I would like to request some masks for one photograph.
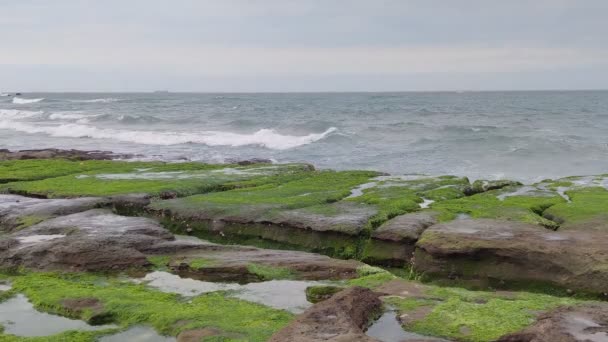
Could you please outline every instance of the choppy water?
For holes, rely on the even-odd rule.
[[[323,168],[350,169],[356,168],[381,170],[393,173],[414,173],[466,175],[475,178],[495,178],[504,177],[530,181],[557,176],[608,173],[608,91],[581,91],[577,92],[492,92],[257,94],[179,94],[175,93],[115,94],[27,94],[17,97],[0,97],[0,148],[20,149],[49,147],[109,150],[142,154],[151,158],[172,159],[185,158],[216,162],[231,158],[268,157],[281,162],[306,161]]]

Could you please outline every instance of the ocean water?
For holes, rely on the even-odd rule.
[[[60,148],[99,149],[140,154],[150,159],[176,160],[184,159],[219,162],[232,158],[240,159],[256,157],[273,159],[279,162],[310,162],[321,168],[344,169],[372,169],[397,174],[417,173],[466,175],[472,178],[510,178],[527,182],[563,176],[608,173],[608,91],[546,92],[325,93],[285,94],[94,93],[27,93],[17,97],[0,97],[0,148],[21,149],[54,147]]]

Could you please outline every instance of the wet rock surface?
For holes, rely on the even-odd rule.
[[[431,177],[419,175],[388,176],[366,171],[316,171],[305,164],[267,165],[262,159],[231,165],[141,163],[84,161],[76,162],[54,160],[48,173],[44,160],[21,161],[49,156],[74,160],[107,159],[103,152],[40,150],[14,153],[0,150],[0,161],[6,157],[2,191],[56,199],[0,195],[0,268],[13,271],[22,270],[62,271],[54,274],[74,282],[75,293],[55,287],[51,301],[29,296],[60,312],[97,324],[123,319],[116,316],[129,308],[103,298],[103,285],[98,292],[85,291],[97,283],[79,287],[79,277],[92,276],[67,272],[100,272],[115,275],[123,271],[149,285],[133,289],[132,299],[144,294],[151,306],[159,299],[190,310],[184,301],[206,301],[215,309],[228,300],[243,299],[249,305],[278,309],[272,316],[284,314],[272,331],[256,332],[265,340],[275,331],[274,341],[401,341],[434,340],[428,334],[466,341],[494,340],[504,334],[500,341],[607,341],[606,305],[579,300],[579,295],[604,295],[608,281],[608,220],[608,175],[574,177],[528,185],[507,181],[476,181],[450,176]],[[211,328],[180,317],[180,327],[170,322],[161,330],[130,328],[113,336],[114,340],[149,335],[158,341],[191,340],[206,338],[250,339],[246,332],[232,333],[230,324]],[[488,289],[538,285],[560,291],[546,295],[525,292],[475,291],[438,286],[452,281]],[[163,291],[178,297],[149,298],[161,288],[159,273],[187,284],[198,283],[186,292]],[[308,306],[283,306],[289,296],[303,300],[306,287],[317,303],[285,327],[293,313],[299,313]],[[372,312],[380,315],[380,300],[388,308],[366,335]],[[211,317],[214,311],[202,309],[197,320],[221,322],[222,317]],[[440,281],[432,285],[402,279],[425,276]],[[396,268],[393,274],[348,258]],[[0,300],[15,294],[8,285],[1,285]],[[42,291],[23,281],[19,291]],[[210,239],[173,235],[169,230]],[[412,261],[414,270],[402,270]],[[18,176],[19,163],[27,166]],[[107,282],[120,287],[120,279]],[[258,248],[233,243],[263,246]],[[227,292],[240,290],[242,295]]]
[[[108,151],[88,151],[80,150],[44,149],[30,150],[10,151],[6,149],[0,149],[0,161],[9,160],[40,159],[49,159],[58,158],[72,160],[107,160],[133,158],[133,155],[127,154],[118,154]]]
[[[423,231],[434,224],[438,223],[437,217],[437,213],[430,211],[425,212],[413,213],[398,216],[388,221],[375,230],[372,234],[372,237],[378,239],[383,240],[405,242],[413,243],[418,240]]]
[[[467,219],[435,225],[425,231],[418,242],[415,257],[415,266],[417,270],[431,274],[454,278],[494,279],[501,281],[535,281],[555,284],[566,288],[604,294],[608,277],[608,242],[604,235],[592,232],[554,232],[526,223],[484,219],[473,220]]]
[[[4,242],[0,252],[1,264],[5,267],[17,267],[22,266],[48,270],[59,269],[78,271],[116,270],[143,266],[148,263],[143,252],[154,250],[154,246],[173,240],[173,236],[155,221],[151,219],[118,216],[106,209],[93,209],[84,212],[59,217],[47,220],[12,234]]]
[[[608,341],[608,304],[593,304],[573,307],[560,308],[542,315],[538,319],[534,324],[520,332],[515,333],[504,336],[496,341],[500,342],[603,342]]]
[[[368,289],[357,287],[352,287],[336,294],[329,299],[316,304],[298,317],[284,329],[273,335],[269,341],[275,342],[292,341],[305,341],[309,342],[316,341],[365,341],[369,342],[377,340],[366,335],[364,331],[374,313],[378,313],[381,307],[381,303],[376,294]]]
[[[107,204],[109,202],[102,198],[86,197],[88,198],[62,199],[54,199],[50,200],[33,198],[15,195],[6,195],[0,194],[0,231],[9,232],[22,227],[26,227],[52,217],[77,213]]]
[[[257,219],[261,222],[267,222],[279,225],[302,229],[307,229],[321,232],[326,231],[336,232],[351,235],[357,235],[361,233],[369,219],[378,212],[373,207],[359,204],[346,202],[330,204],[325,209],[333,213],[329,215],[317,213],[306,208],[291,210],[284,210],[270,216]]]
[[[26,266],[39,269],[94,270],[117,270],[148,265],[146,255],[173,255],[175,261],[171,266],[176,272],[196,276],[231,279],[237,279],[249,274],[247,266],[252,263],[288,268],[298,277],[304,279],[346,279],[356,277],[356,269],[363,264],[352,260],[339,260],[316,254],[296,251],[269,250],[252,247],[218,245],[195,239],[183,239],[175,240],[174,236],[155,220],[148,218],[119,216],[106,209],[92,209],[83,212],[52,218],[10,234],[3,239],[0,248],[1,264],[6,267]],[[18,198],[24,202],[8,202],[15,213],[34,212],[32,208],[54,212],[86,209],[85,204],[98,204],[101,199],[48,200],[23,198],[19,196],[4,196],[12,201]],[[181,262],[199,258],[214,260],[214,265],[198,270],[182,266]]]

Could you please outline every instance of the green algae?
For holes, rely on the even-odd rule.
[[[411,316],[414,311],[421,309],[422,314],[414,315],[415,319],[407,323],[404,329],[417,333],[429,336],[441,337],[461,341],[490,341],[506,334],[518,331],[530,325],[536,320],[536,313],[553,309],[560,306],[575,305],[585,301],[570,297],[560,297],[547,294],[527,292],[507,292],[477,291],[454,287],[444,287],[422,284],[424,291],[415,297],[388,296],[383,298],[383,302],[398,311],[399,315],[407,314]],[[352,286],[362,286],[375,289],[389,281],[401,278],[381,273],[376,273],[351,280],[347,283]]]
[[[209,267],[214,265],[216,261],[212,260],[203,258],[196,258],[188,260],[189,267],[193,269],[201,269]]]
[[[578,300],[523,292],[504,297],[491,292],[473,292],[461,289],[451,288],[436,288],[428,294],[441,299],[423,319],[414,322],[406,327],[407,329],[421,334],[437,336],[465,341],[489,341],[494,340],[503,335],[521,330],[535,321],[536,312],[548,310],[561,306],[577,304]],[[429,305],[428,301],[420,305]]]
[[[546,210],[543,215],[550,217],[563,223],[563,229],[569,228],[570,224],[575,224],[595,219],[599,221],[598,223],[605,222],[608,218],[608,190],[601,187],[587,187],[583,188],[578,188],[571,190],[565,192],[570,198],[572,202],[564,203],[560,203]],[[603,225],[599,225],[602,229],[608,226],[604,223]]]
[[[477,180],[472,183],[469,189],[467,189],[467,194],[474,194],[486,192],[492,190],[502,189],[502,188],[522,185],[521,183],[513,181],[507,180]]]
[[[220,209],[224,206],[227,213],[232,208],[239,208],[243,206],[267,206],[273,208],[298,208],[327,203],[335,202],[349,195],[350,189],[365,182],[371,177],[375,176],[376,172],[362,171],[346,171],[342,172],[328,171],[317,171],[302,176],[298,179],[277,185],[272,183],[250,188],[237,189],[228,191],[191,196],[183,199],[178,202],[180,207],[196,209],[203,209],[209,206]],[[161,202],[155,207],[161,209],[166,205],[170,207],[171,203]]]
[[[156,255],[152,256],[148,256],[147,259],[150,264],[151,264],[153,269],[160,270],[167,270],[169,264],[171,260],[171,256],[161,255]]]
[[[247,265],[248,272],[257,276],[262,280],[266,281],[270,280],[289,279],[295,278],[291,269],[283,267],[272,266],[252,263]]]
[[[306,297],[308,301],[312,303],[316,303],[325,300],[329,298],[336,293],[341,291],[345,288],[340,286],[322,285],[317,285],[313,286],[306,287]]]
[[[244,186],[248,183],[238,183],[242,181],[259,179],[259,184],[269,183],[270,176],[285,173],[303,173],[306,169],[302,164],[287,164],[276,166],[270,166],[265,164],[245,166],[195,163],[186,163],[170,164],[135,162],[131,163],[123,162],[107,162],[106,166],[87,172],[72,172],[68,175],[28,182],[15,182],[6,184],[1,187],[6,192],[47,197],[106,196],[136,193],[145,193],[156,196],[168,193],[174,196],[183,196]]]
[[[240,334],[250,341],[265,341],[274,333],[286,325],[294,317],[285,311],[273,309],[257,304],[229,297],[220,292],[210,293],[195,297],[188,301],[175,294],[164,293],[147,287],[143,285],[90,274],[23,273],[19,275],[9,277],[15,291],[25,294],[34,305],[40,310],[86,320],[89,313],[85,311],[79,313],[69,312],[60,304],[64,299],[75,298],[96,298],[100,300],[105,311],[112,315],[115,323],[123,327],[139,324],[146,324],[152,326],[161,334],[175,336],[182,331],[206,327],[218,328],[226,332]]]
[[[0,161],[0,183],[37,180],[48,178],[57,177],[71,174],[82,173],[111,168],[120,168],[129,164],[124,162],[104,161],[72,161],[60,159],[40,159],[36,160],[22,160]],[[134,164],[130,164],[129,170],[136,166]]]
[[[18,218],[16,223],[18,223],[14,230],[21,230],[41,222],[45,220],[48,217],[45,217],[37,215],[25,215]]]
[[[25,337],[10,335],[0,334],[0,342],[93,342],[98,340],[102,336],[115,332],[117,330],[113,329],[112,330],[90,331],[68,331],[58,334],[50,336],[32,337]]]
[[[459,214],[466,214],[473,218],[487,218],[520,221],[540,225],[552,229],[557,229],[559,225],[552,221],[541,216],[545,210],[555,205],[566,202],[563,198],[557,195],[550,197],[516,196],[510,196],[501,201],[497,197],[498,192],[494,191],[487,192],[467,197],[439,202],[433,205],[433,211],[440,212],[439,221],[448,221],[457,218]]]
[[[379,286],[391,280],[397,279],[397,277],[387,272],[388,273],[375,274],[362,277],[358,278],[348,281],[348,285],[353,286],[359,286],[369,288],[374,288]]]
[[[362,203],[374,206],[379,212],[369,220],[367,226],[368,230],[374,230],[382,224],[392,218],[396,216],[419,210],[423,199],[429,199],[435,201],[457,198],[465,196],[464,191],[469,184],[468,179],[451,176],[444,176],[440,177],[422,177],[418,179],[410,179],[404,180],[397,178],[392,179],[390,178],[377,182],[376,186],[371,187],[363,190],[363,195],[345,200]]]

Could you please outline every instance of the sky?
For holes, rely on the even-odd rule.
[[[0,0],[0,91],[151,91],[156,90],[217,92],[349,91],[519,90],[560,89],[608,89],[608,0],[229,0],[17,0]]]

